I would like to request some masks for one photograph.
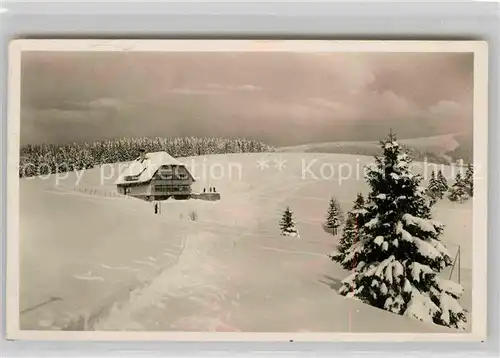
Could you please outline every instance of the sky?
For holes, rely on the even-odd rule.
[[[285,146],[315,142],[377,140],[385,136],[390,128],[401,138],[421,137],[449,133],[472,133],[473,55],[465,53],[339,53],[213,52],[25,52],[22,59],[21,100],[21,145],[39,143],[62,143],[100,140],[121,137],[158,136],[163,137],[196,136],[244,137],[260,140],[275,146]]]

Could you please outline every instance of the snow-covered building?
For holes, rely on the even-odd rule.
[[[165,152],[160,152],[146,153],[142,151],[139,157],[134,161],[129,166],[116,182],[118,192],[122,194],[128,195],[150,201],[155,200],[164,200],[170,197],[177,199],[186,199],[190,197],[191,193],[191,186],[195,179],[188,170],[185,165]]]

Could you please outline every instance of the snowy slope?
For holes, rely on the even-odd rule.
[[[467,151],[471,149],[468,136],[464,134],[447,134],[429,137],[401,139],[398,142],[416,153],[421,153],[420,156],[427,155],[429,160],[437,161],[451,161],[461,159],[468,162],[471,158]],[[294,146],[283,147],[276,149],[281,152],[310,153],[338,153],[364,155],[376,155],[380,154],[380,147],[378,141],[346,141],[342,142],[334,142],[312,143]],[[459,150],[462,145],[466,150],[465,151]]]
[[[111,329],[261,331],[443,332],[447,329],[392,314],[340,296],[336,291],[340,281],[348,274],[326,257],[339,241],[321,228],[331,195],[337,198],[344,212],[349,209],[358,191],[365,193],[368,189],[362,177],[362,167],[373,158],[338,154],[296,153],[272,153],[268,154],[236,154],[181,159],[197,179],[193,190],[202,191],[204,187],[214,186],[223,198],[219,202],[208,202],[197,200],[163,202],[160,216],[154,216],[152,204],[115,195],[114,182],[120,173],[118,164],[76,173],[69,173],[65,179],[53,177],[47,179],[21,179],[21,223],[22,227],[21,270],[21,308],[29,310],[20,317],[26,327],[56,329],[74,323],[75,317],[83,317],[75,327],[82,329]],[[467,293],[463,305],[470,309],[470,280],[472,237],[470,204],[454,204],[443,200],[436,208],[436,218],[446,225],[444,239],[453,253],[453,245],[460,245],[462,256],[462,279]],[[301,240],[290,240],[280,235],[278,222],[287,204],[293,210]],[[38,304],[49,301],[53,296],[59,299],[36,308]],[[352,176],[346,177],[347,166],[351,166]],[[204,171],[209,174],[211,167],[213,176],[209,178],[203,176]],[[194,211],[197,221],[189,220]],[[107,178],[101,182],[101,172]],[[446,166],[445,175],[452,170]]]

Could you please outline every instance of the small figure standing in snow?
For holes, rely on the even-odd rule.
[[[158,203],[155,203],[154,208],[154,209],[155,214],[159,214],[158,213],[159,206]]]
[[[293,214],[289,207],[287,207],[280,222],[281,235],[284,236],[294,237],[295,238],[299,238],[300,236],[294,222],[293,218]]]

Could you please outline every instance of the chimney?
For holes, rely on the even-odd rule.
[[[145,156],[146,154],[144,149],[140,149],[139,152],[139,160],[141,163],[145,160]]]

